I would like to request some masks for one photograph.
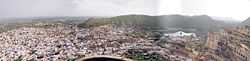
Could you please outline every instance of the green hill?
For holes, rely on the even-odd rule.
[[[157,24],[158,23],[154,21],[158,21],[156,20],[158,19],[152,16],[142,15],[126,15],[122,16],[118,16],[110,18],[101,18],[95,19],[91,18],[83,23],[86,24],[88,26],[98,26],[108,24],[113,24],[121,26],[146,26],[155,27]]]
[[[125,26],[142,27],[159,28],[167,28],[165,29],[172,28],[190,29],[196,29],[192,32],[199,32],[203,33],[205,32],[217,30],[219,28],[224,26],[225,24],[224,22],[220,21],[213,20],[213,19],[208,16],[204,15],[195,16],[191,16],[175,15],[171,15],[157,16],[139,15],[122,15],[124,16],[119,16],[108,18],[98,18],[96,19],[92,18],[84,22],[85,25],[88,26],[98,26],[108,24],[114,24],[120,26]]]

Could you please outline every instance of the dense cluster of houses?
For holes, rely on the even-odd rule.
[[[137,28],[116,26],[110,25],[102,25],[104,26],[85,28],[79,28],[75,26],[60,26],[38,27],[24,27],[9,31],[0,34],[0,60],[4,61],[8,60],[12,61],[19,58],[25,61],[29,60],[58,61],[64,61],[70,59],[78,59],[78,58],[91,56],[98,55],[108,55],[124,57],[128,52],[130,50],[137,51],[149,54],[152,54],[153,52],[157,53],[160,57],[164,58],[167,60],[185,60],[189,59],[190,61],[190,58],[183,57],[179,55],[175,55],[171,53],[170,49],[175,49],[174,51],[179,50],[183,52],[188,52],[189,51],[184,49],[186,48],[178,49],[175,48],[179,48],[173,44],[165,44],[173,47],[171,47],[161,46],[157,44],[158,42],[159,41],[152,40],[149,36],[145,35],[144,38],[138,37],[134,37],[133,33],[140,32],[142,31],[138,29]],[[183,32],[180,33],[183,34],[179,37],[170,37],[175,41],[180,41],[173,38],[185,39],[187,39],[186,38],[191,40],[195,34],[186,36],[187,35]]]
[[[25,61],[28,60],[45,60],[43,61],[52,60],[59,60],[76,59],[80,57],[96,55],[108,55],[119,56],[123,56],[126,51],[130,49],[139,49],[158,50],[162,48],[151,42],[148,41],[151,41],[146,39],[140,38],[135,38],[130,35],[137,30],[133,28],[121,27],[117,27],[109,25],[104,25],[104,26],[89,28],[80,28],[72,26],[63,26],[41,27],[35,27],[27,28],[25,27],[13,30],[0,34],[0,60],[6,61],[7,60],[12,60],[20,58]]]

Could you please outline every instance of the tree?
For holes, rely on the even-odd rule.
[[[159,32],[154,32],[154,37],[159,40],[162,36],[163,35]]]

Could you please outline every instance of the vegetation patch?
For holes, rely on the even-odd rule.
[[[197,41],[193,42],[189,42],[184,44],[185,46],[185,48],[190,49],[195,51],[200,47],[203,45],[204,41]]]
[[[159,61],[159,60],[156,56],[152,56],[148,57],[146,56],[142,53],[134,53],[130,54],[127,56],[136,61]]]
[[[246,41],[242,41],[242,43],[249,47],[250,47],[250,40],[244,40]]]

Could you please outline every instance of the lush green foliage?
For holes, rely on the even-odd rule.
[[[155,57],[145,58],[147,57],[142,54],[144,53],[133,53],[127,56],[132,57],[132,59],[136,60],[137,61],[158,61],[157,57]]]

